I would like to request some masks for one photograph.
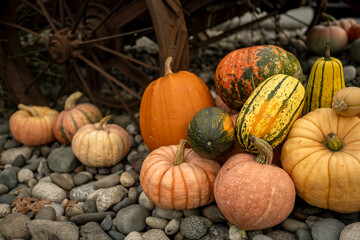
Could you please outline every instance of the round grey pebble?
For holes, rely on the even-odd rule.
[[[129,233],[124,239],[125,240],[142,240],[142,237],[140,233],[136,231],[133,231]]]
[[[360,238],[360,222],[356,222],[348,225],[341,231],[339,240],[359,240]]]
[[[306,223],[290,218],[288,218],[281,222],[281,226],[286,230],[290,232],[294,232],[299,228],[308,228],[308,225],[307,227]]]
[[[274,239],[270,237],[262,234],[257,234],[259,235],[255,235],[252,239],[253,240],[272,240]]]
[[[158,206],[156,206],[156,208],[152,211],[154,212],[153,216],[155,216],[170,220],[170,219],[182,217],[183,215],[182,211],[176,210],[169,210],[162,208]]]
[[[324,218],[316,216],[313,215],[311,215],[307,217],[305,221],[305,222],[311,230],[312,228],[315,224],[316,223]]]
[[[182,220],[180,224],[180,231],[183,235],[185,237],[191,239],[199,239],[205,235],[207,231],[207,225],[206,221],[204,217],[196,216],[192,215],[194,216],[187,217]]]
[[[31,236],[27,227],[27,223],[31,222],[30,218],[23,214],[19,213],[12,213],[8,215],[1,221],[0,228],[0,234],[7,239],[29,239],[32,237]]]
[[[74,186],[74,184],[73,182],[66,178],[61,174],[57,173],[52,173],[51,172],[50,177],[53,183],[57,184],[60,187],[67,190],[71,190]]]
[[[110,237],[112,237],[113,240],[124,240],[126,236],[123,234],[119,232],[114,230],[110,230],[108,233]]]
[[[107,176],[99,180],[98,180],[94,183],[94,187],[96,190],[101,188],[105,188],[112,187],[118,185],[120,181],[119,179],[119,175],[117,174],[111,174]]]
[[[107,235],[98,223],[94,222],[89,222],[82,226],[81,225],[80,231],[81,239],[91,239],[108,240],[112,240],[110,236]],[[96,238],[93,237],[96,236]]]
[[[54,208],[49,206],[48,207],[44,207],[35,215],[35,219],[41,219],[55,221],[56,219],[56,213]]]
[[[66,192],[55,184],[54,183],[46,182],[42,181],[35,185],[32,189],[31,193],[33,197],[40,199],[47,199],[57,203],[61,203],[66,197]]]
[[[119,210],[136,203],[136,201],[130,198],[126,197],[127,198],[122,199],[119,203],[115,204],[113,208],[112,208],[115,213],[116,211],[116,214]]]
[[[165,228],[168,223],[169,222],[165,219],[160,218],[156,217],[152,217],[150,216],[145,219],[146,224],[151,228],[156,229],[165,229]]]
[[[314,240],[338,240],[341,232],[345,227],[345,224],[338,220],[333,218],[325,218],[315,223],[312,229],[311,234]]]
[[[297,240],[312,240],[312,237],[310,232],[309,229],[305,228],[298,228],[295,233],[297,238]]]
[[[100,225],[104,231],[109,231],[111,229],[112,225],[112,219],[110,215],[107,215],[103,220]]]
[[[217,205],[208,205],[210,206],[205,206],[202,210],[202,212],[203,216],[204,216],[212,221],[212,222],[217,223],[224,222],[226,220],[224,216],[220,210]]]
[[[115,219],[114,222],[119,232],[120,232],[126,235],[133,231],[143,231],[146,227],[145,219],[150,215],[149,211],[145,208],[142,206],[138,204],[134,204],[120,210],[117,214]]]
[[[266,236],[268,236],[274,239],[275,240],[286,240],[284,239],[289,240],[296,240],[296,235],[293,233],[288,232],[283,230],[275,230],[273,231],[272,231],[266,234]]]
[[[165,233],[168,235],[174,235],[178,232],[180,228],[181,218],[175,218],[171,220],[170,220],[166,226],[165,229]]]
[[[143,206],[150,211],[151,211],[155,208],[155,204],[152,203],[146,195],[145,192],[142,191],[138,199],[139,204]]]
[[[356,76],[356,69],[355,67],[351,65],[348,65],[343,67],[344,77],[344,81],[347,82],[353,80]]]
[[[163,230],[157,229],[151,229],[143,234],[142,235],[142,239],[145,240],[170,240],[170,238],[166,236],[166,235]]]
[[[4,194],[9,192],[9,188],[4,184],[0,183],[0,195]]]
[[[93,175],[91,173],[87,172],[81,172],[74,175],[74,183],[77,187],[78,186],[82,185],[88,182],[93,179]]]
[[[120,183],[125,187],[131,187],[135,184],[135,180],[133,176],[133,175],[128,172],[123,172],[120,177]]]
[[[10,204],[8,204],[2,203],[4,204],[0,204],[0,218],[3,218],[11,213],[11,209]]]
[[[241,240],[243,239],[239,230],[239,227],[235,226],[236,225],[231,225],[229,229],[229,238],[232,240]]]

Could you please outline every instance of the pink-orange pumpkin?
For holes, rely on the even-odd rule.
[[[57,118],[53,129],[56,139],[60,142],[64,144],[70,144],[74,135],[78,129],[85,125],[90,123],[92,124],[98,122],[102,119],[102,114],[100,110],[94,105],[89,103],[81,103],[76,105],[76,101],[83,95],[81,92],[75,92],[67,98],[65,103],[64,110],[60,112]]]
[[[228,221],[244,230],[259,230],[272,227],[280,223],[288,217],[294,206],[296,193],[294,184],[289,175],[283,169],[271,164],[272,154],[273,154],[271,146],[265,141],[255,137],[251,137],[251,141],[259,149],[260,153],[256,158],[252,155],[248,154],[238,154],[231,157],[221,168],[215,180],[214,194],[217,205]]]

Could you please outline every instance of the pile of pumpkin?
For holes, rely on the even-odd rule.
[[[334,54],[341,52],[346,46],[350,45],[350,56],[356,63],[360,63],[360,23],[356,22],[356,20],[352,18],[342,18],[337,20],[332,16],[323,12],[323,17],[326,21],[314,26],[307,32],[306,37],[306,44],[309,49],[313,52],[319,55],[323,55],[323,50],[325,46],[327,41],[331,41],[331,52]]]
[[[258,230],[275,226],[287,218],[294,208],[296,193],[310,205],[345,213],[360,211],[360,177],[359,172],[360,164],[360,89],[355,87],[345,87],[342,65],[339,60],[330,56],[330,45],[326,44],[325,56],[315,61],[305,89],[302,83],[303,76],[300,64],[294,55],[277,46],[268,45],[237,49],[226,55],[217,66],[215,77],[215,85],[218,97],[214,100],[209,89],[201,79],[194,74],[187,71],[173,73],[170,68],[171,58],[167,59],[165,65],[165,76],[153,81],[146,89],[143,95],[140,108],[140,128],[144,141],[151,152],[144,161],[140,174],[140,183],[148,198],[156,205],[166,209],[189,209],[207,205],[214,200],[228,221],[244,230]]]
[[[119,162],[126,156],[130,149],[131,145],[130,136],[126,130],[117,124],[107,124],[111,117],[110,115],[103,117],[101,112],[98,107],[90,103],[84,103],[76,104],[76,102],[83,94],[80,92],[75,92],[67,97],[63,110],[59,113],[58,111],[47,106],[29,106],[22,104],[18,105],[19,110],[12,114],[9,120],[9,125],[11,133],[16,140],[28,146],[39,146],[53,142],[56,140],[65,145],[71,144],[72,149],[76,157],[85,165],[93,167],[107,167],[112,166]]]

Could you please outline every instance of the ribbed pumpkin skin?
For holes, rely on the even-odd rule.
[[[147,147],[151,151],[161,146],[174,145],[179,143],[180,139],[186,139],[188,125],[193,116],[201,109],[207,107],[215,107],[215,102],[206,84],[198,77],[194,74],[187,71],[181,71],[176,73],[170,73],[150,83],[143,94],[140,106],[139,117],[140,128],[143,139]]]
[[[306,93],[305,102],[303,110],[303,115],[318,108],[331,108],[332,104],[332,100],[335,93],[339,90],[345,87],[343,68],[342,63],[337,59],[333,57],[324,57],[317,59],[312,68],[306,87]]]
[[[210,108],[206,108],[199,110],[191,120],[187,132],[187,139],[189,144],[192,149],[202,157],[212,159],[214,159],[229,150],[232,146],[234,142],[234,128],[232,120],[229,114],[220,108],[216,107],[212,107]]]
[[[215,74],[215,86],[218,93],[227,106],[235,110],[239,110],[254,90],[253,83],[257,86],[263,81],[272,76],[278,74],[293,75],[301,67],[297,58],[291,53],[279,47],[271,45],[262,45],[234,50],[225,56],[218,65]],[[299,79],[302,83],[302,71]]]
[[[74,135],[78,129],[87,124],[99,122],[102,117],[102,113],[95,105],[88,103],[82,103],[77,105],[73,108],[69,110],[65,110],[61,111],[58,117],[54,126],[54,132],[57,140],[64,144],[70,144]]]
[[[360,88],[358,87],[345,87],[336,92],[334,96],[333,95],[332,107],[335,112],[341,115],[346,116],[353,116],[360,113]]]
[[[180,210],[196,208],[211,203],[214,199],[213,190],[215,178],[220,168],[220,164],[212,160],[202,158],[195,152],[188,148],[184,151],[185,162],[175,166],[173,162],[177,149],[177,145],[170,145],[161,147],[151,152],[143,162],[140,174],[140,183],[147,197],[156,205],[166,209],[175,209]]]
[[[297,194],[308,203],[314,206],[339,212],[344,213],[356,212],[360,210],[360,190],[359,186],[360,182],[360,119],[354,116],[350,117],[345,117],[337,114],[330,108],[321,108],[313,111],[295,121],[283,146],[281,156],[281,161],[283,169],[289,173],[295,184],[297,190]],[[342,140],[343,146],[339,151],[334,152],[328,149],[324,143],[326,137],[330,132],[334,132]]]
[[[109,167],[114,165],[121,161],[125,157],[129,151],[131,146],[131,140],[129,135],[127,131],[121,127],[115,124],[108,124],[108,130],[98,129],[99,123],[93,124],[87,124],[80,128],[75,134],[71,143],[72,149],[75,155],[84,165],[94,167]]]
[[[12,114],[9,120],[9,124],[10,130],[14,138],[18,141],[26,145],[31,146],[38,146],[46,144],[54,141],[55,139],[52,129],[56,119],[59,113],[55,110],[45,106],[32,106],[39,115],[40,116],[33,116],[27,111],[23,110],[19,110]]]
[[[304,102],[305,90],[300,81],[293,77],[282,74],[279,74],[269,78],[259,85],[248,99],[237,117],[235,129],[235,137],[241,147],[246,149],[251,152],[258,152],[248,140],[249,136],[255,136],[267,141],[271,145],[273,149],[279,145],[285,138],[290,129],[291,126],[301,112]]]

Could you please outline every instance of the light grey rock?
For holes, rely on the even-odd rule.
[[[65,210],[64,211],[64,207],[60,204],[53,202],[49,203],[51,204],[45,204],[44,207],[52,207],[55,211],[55,213],[56,217],[62,216],[63,215]]]
[[[143,206],[149,210],[150,211],[152,211],[155,207],[155,203],[154,205],[146,195],[145,192],[142,191],[139,196],[138,200],[139,204]]]
[[[72,151],[71,147],[70,146],[68,147],[64,147],[53,149],[50,153],[47,159],[48,163],[48,165],[51,171],[59,173],[69,173],[73,171],[76,167],[80,165],[80,163]]]
[[[102,212],[106,211],[116,204],[116,203],[120,202],[127,193],[128,191],[126,188],[120,185],[119,185],[105,189],[104,190],[100,192],[96,199],[96,204],[97,210],[98,212]]]
[[[288,218],[281,222],[281,226],[286,230],[290,232],[294,232],[299,228],[308,228],[307,224],[303,222],[290,218]]]
[[[307,228],[298,228],[295,233],[297,238],[297,240],[312,240],[312,238],[310,230]]]
[[[325,218],[315,223],[311,231],[312,236],[314,240],[338,240],[340,236],[341,231],[345,228],[345,224],[338,220],[333,218]]]
[[[151,229],[149,230],[143,234],[142,235],[142,239],[145,240],[169,240],[171,239],[167,236],[166,235],[163,230],[159,229]]]
[[[95,190],[93,186],[93,182],[89,182],[89,183],[82,185],[78,186],[74,188],[69,192],[70,196],[70,199],[78,199],[79,201],[83,201],[83,202],[87,200],[88,195],[94,192],[95,192]]]
[[[98,180],[94,183],[94,187],[96,190],[98,189],[112,187],[118,185],[120,182],[120,178],[118,174],[111,174],[107,176],[99,180]]]
[[[137,231],[133,231],[129,233],[124,239],[125,240],[143,240],[141,234]]]
[[[165,229],[165,228],[168,223],[169,222],[165,219],[154,217],[149,216],[149,217],[146,218],[145,221],[148,226],[153,229]]]
[[[131,174],[128,172],[123,172],[120,177],[120,182],[122,186],[123,184],[123,186],[128,188],[133,186],[135,183],[135,179],[132,174]]]
[[[34,175],[33,171],[32,171],[28,169],[20,169],[17,173],[17,178],[18,182],[22,183],[27,182],[31,179],[35,178],[34,177]]]
[[[180,224],[180,231],[184,237],[191,239],[199,239],[205,235],[207,231],[207,223],[204,217],[198,216],[192,215],[194,216],[187,217],[182,220]]]
[[[275,240],[296,240],[296,235],[287,231],[281,230],[274,230],[264,235],[271,237]]]
[[[66,197],[66,192],[55,184],[54,183],[46,182],[39,182],[32,188],[31,193],[33,197],[40,199],[47,199],[54,202],[59,203],[61,203]]]
[[[360,222],[356,222],[348,225],[341,231],[339,240],[359,240],[360,238]]]
[[[180,228],[181,218],[173,218],[175,219],[171,219],[168,223],[165,228],[165,233],[168,235],[174,235],[178,232]]]
[[[183,216],[183,215],[182,211],[176,210],[169,210],[162,208],[158,206],[156,206],[156,208],[152,211],[155,212],[153,215],[154,216],[160,217],[166,219],[170,219],[168,220],[175,218],[179,218]]]
[[[3,203],[1,204],[0,205],[0,219],[3,218],[11,213],[11,209],[10,204]]]
[[[84,213],[84,209],[79,204],[75,204],[71,206],[67,209],[66,214],[66,216],[70,217],[69,218],[73,216],[79,215]]]
[[[8,215],[1,221],[0,228],[0,234],[7,239],[29,239],[32,237],[31,236],[27,228],[27,223],[31,222],[30,218],[23,214],[19,213],[12,213]]]
[[[70,190],[75,187],[75,186],[72,180],[67,177],[66,178],[63,174],[55,173],[51,173],[50,176],[51,179],[53,183],[54,183],[60,187],[69,191]]]
[[[145,219],[150,215],[149,211],[145,208],[142,206],[138,204],[134,204],[120,210],[117,214],[115,219],[114,222],[118,231],[126,235],[133,231],[139,231],[137,232],[143,231],[146,227]]]
[[[23,147],[11,148],[6,150],[2,152],[1,151],[0,160],[0,165],[12,164],[15,159],[20,155],[23,155],[25,159],[29,159],[33,149],[32,147],[25,146],[21,146]]]
[[[32,237],[32,239],[43,240],[53,239],[62,240],[70,240],[68,239],[78,240],[79,238],[79,231],[77,227],[76,226],[69,223],[45,220],[39,219],[41,220],[33,220],[27,224],[27,226]]]
[[[56,220],[56,212],[54,208],[49,206],[47,207],[43,207],[40,211],[36,213],[35,218],[36,219],[40,219],[54,221]]]
[[[344,81],[347,82],[353,80],[356,76],[356,69],[355,67],[351,65],[348,65],[343,67],[344,77]]]
[[[80,232],[81,237],[79,238],[82,240],[112,240],[112,238],[106,234],[99,224],[95,222],[89,222],[87,223],[81,227]]]
[[[217,205],[209,205],[202,208],[202,215],[209,219],[210,220],[215,223],[218,223],[226,221],[226,219],[220,210]]]

